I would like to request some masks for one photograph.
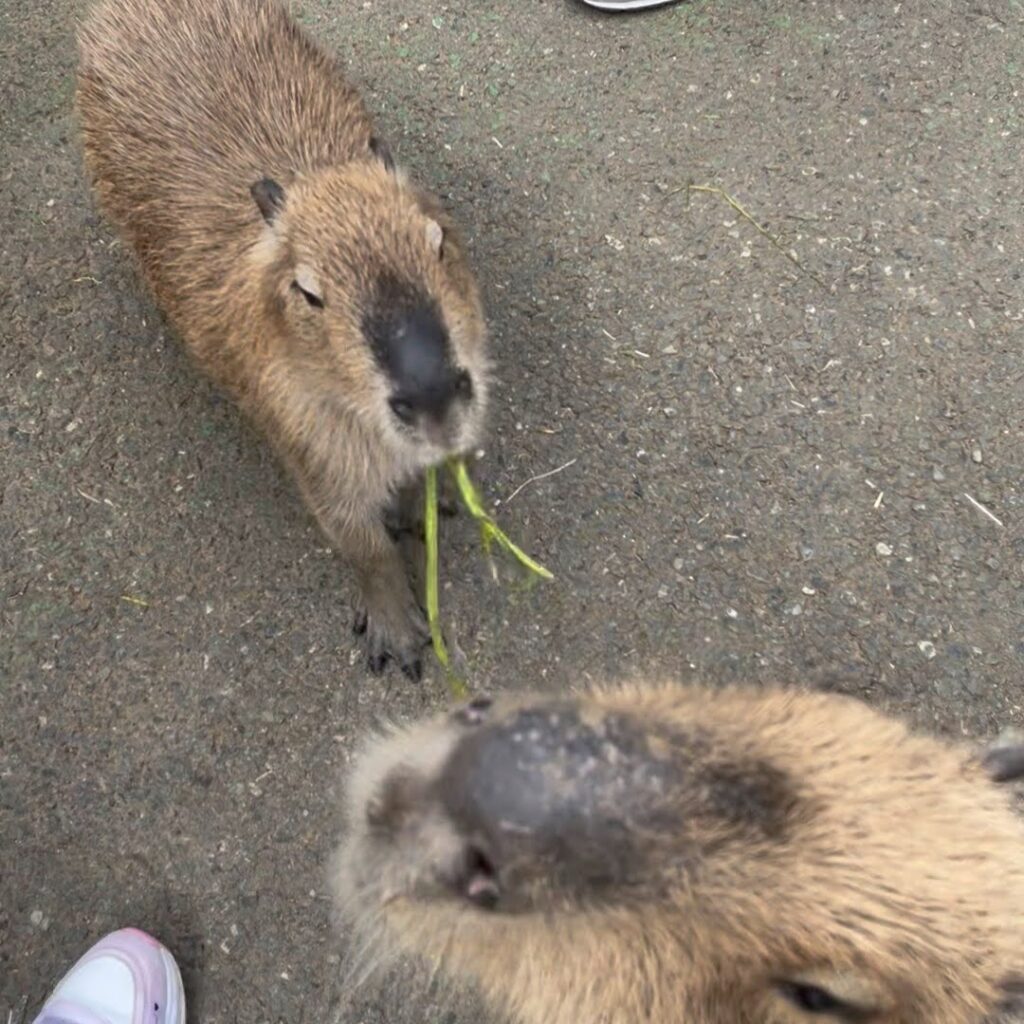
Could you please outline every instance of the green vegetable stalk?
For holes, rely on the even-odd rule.
[[[426,601],[428,622],[434,651],[448,678],[450,688],[455,696],[462,697],[469,693],[466,684],[451,667],[449,655],[441,631],[439,613],[438,501],[437,467],[432,467],[426,472],[425,523],[426,551]],[[447,463],[467,511],[480,523],[482,544],[488,555],[494,542],[513,556],[530,571],[545,579],[553,579],[553,574],[514,544],[484,508],[479,495],[469,476],[464,460],[452,459]]]

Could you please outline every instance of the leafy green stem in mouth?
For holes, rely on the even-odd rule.
[[[426,577],[426,608],[432,644],[436,657],[445,670],[453,697],[462,698],[468,694],[467,683],[453,670],[440,625],[439,606],[438,511],[438,467],[431,467],[426,472],[425,503]],[[485,552],[489,555],[495,543],[515,558],[531,572],[545,579],[554,579],[553,574],[545,567],[529,556],[510,539],[485,509],[479,494],[470,478],[464,459],[449,459],[447,465],[456,484],[462,502],[472,517],[480,524],[481,538]]]

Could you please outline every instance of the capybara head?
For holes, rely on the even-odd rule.
[[[331,871],[340,906],[361,940],[381,951],[417,954],[437,962],[450,976],[474,982],[498,1009],[527,1024],[634,1024],[983,1024],[1021,995],[1024,959],[1024,831],[997,781],[1021,773],[1020,750],[1003,750],[986,760],[931,738],[912,735],[901,725],[848,698],[795,692],[742,690],[713,691],[669,685],[637,685],[578,697],[477,700],[451,714],[371,742],[350,779],[347,836]]]
[[[478,290],[455,228],[432,199],[409,184],[381,147],[373,145],[365,159],[280,181],[265,177],[251,184],[252,197],[265,222],[264,234],[253,256],[264,279],[266,301],[292,343],[287,373],[308,373],[304,385],[320,389],[324,403],[354,410],[365,422],[376,423],[381,436],[414,467],[427,466],[473,445],[481,430],[488,388],[484,320]],[[268,378],[284,366],[269,367]]]

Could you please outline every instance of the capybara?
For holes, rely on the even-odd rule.
[[[572,696],[477,700],[446,716],[373,740],[358,760],[349,784],[347,836],[331,870],[339,905],[360,942],[377,955],[417,953],[454,978],[473,982],[497,1010],[524,1024],[979,1024],[1010,1008],[1024,991],[1024,832],[1004,782],[1024,772],[1020,747],[977,753],[920,735],[848,698],[778,690],[723,690],[642,684]]]
[[[332,58],[314,44],[276,0],[100,0],[81,25],[77,101],[87,167],[101,206],[136,256],[145,280],[200,368],[235,400],[275,447],[331,544],[354,568],[361,602],[356,627],[366,634],[370,667],[378,672],[392,656],[409,675],[419,676],[425,625],[399,552],[383,521],[394,497],[427,467],[471,447],[480,435],[489,385],[486,334],[480,294],[458,233],[436,199],[408,182],[375,132],[364,104]]]

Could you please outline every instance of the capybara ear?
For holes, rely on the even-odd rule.
[[[262,216],[268,224],[272,224],[285,203],[285,191],[274,179],[265,176],[250,187],[250,192]]]
[[[1001,783],[1015,781],[1024,778],[1024,743],[1016,743],[1011,745],[1000,745],[989,748],[981,757],[981,765],[994,782]],[[1021,988],[1021,997],[1024,998],[1024,975],[1017,981]]]
[[[386,142],[376,136],[372,136],[369,143],[369,147],[371,151],[381,162],[389,173],[395,172],[395,163],[391,153],[390,148]]]

